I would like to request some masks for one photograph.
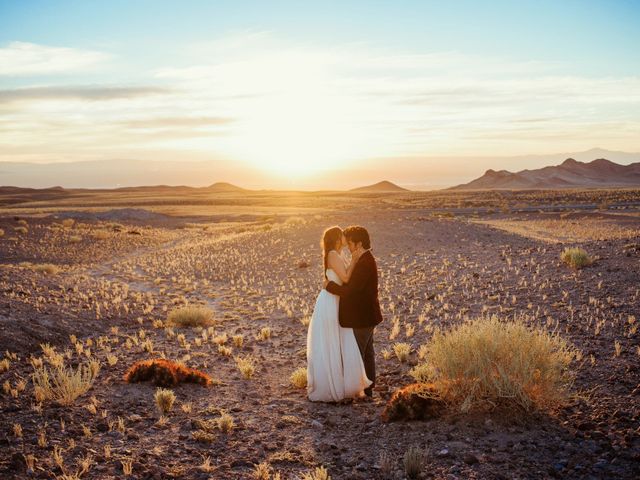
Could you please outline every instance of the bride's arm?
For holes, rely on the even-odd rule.
[[[351,264],[348,269],[345,268],[344,261],[336,251],[330,251],[328,257],[328,267],[332,269],[338,276],[342,282],[346,283],[349,281],[353,268]]]

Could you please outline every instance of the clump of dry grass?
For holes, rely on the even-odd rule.
[[[2,373],[9,370],[10,366],[10,360],[6,358],[0,360],[0,373]]]
[[[251,379],[255,371],[255,360],[250,355],[245,357],[235,357],[236,364],[240,372],[245,379]]]
[[[169,313],[167,320],[169,324],[181,327],[193,327],[198,326],[205,327],[213,324],[213,311],[208,308],[200,306],[187,306],[174,309]]]
[[[263,462],[254,465],[254,470],[252,473],[253,478],[256,480],[271,480],[271,465],[267,462]]]
[[[304,473],[301,480],[331,480],[331,477],[328,472],[326,468],[322,466],[316,468],[311,472]]]
[[[424,453],[420,448],[412,446],[405,453],[403,459],[403,464],[405,472],[408,478],[414,479],[418,477],[422,472],[424,465]]]
[[[307,385],[307,369],[304,367],[300,367],[291,374],[290,379],[292,385],[297,388],[305,388]]]
[[[178,385],[180,383],[195,383],[207,386],[212,385],[212,379],[204,373],[198,370],[187,367],[185,365],[165,359],[153,359],[149,360],[136,362],[125,374],[124,379],[127,383],[150,381],[158,386],[167,387]]]
[[[261,341],[265,341],[271,337],[271,329],[268,327],[263,327],[259,332],[256,338]]]
[[[110,236],[109,232],[104,230],[97,230],[92,233],[92,237],[97,240],[105,240],[109,238]]]
[[[224,411],[222,411],[220,416],[217,420],[216,424],[218,429],[224,433],[228,433],[235,427],[235,423],[233,417]]]
[[[403,363],[407,361],[411,350],[411,345],[406,343],[398,342],[393,345],[394,351],[399,361]]]
[[[34,387],[34,391],[37,401],[52,400],[62,405],[71,405],[80,396],[87,392],[92,386],[100,370],[100,363],[95,360],[88,361],[90,362],[79,365],[76,369],[62,365],[58,365],[50,370],[45,366],[36,368],[32,376]]]
[[[163,415],[165,415],[170,412],[172,408],[176,398],[174,393],[171,389],[158,388],[155,393],[154,397],[158,411]]]
[[[14,231],[17,233],[24,235],[25,235],[29,232],[28,231],[27,227],[21,226],[17,227],[14,227]]]
[[[594,260],[588,254],[585,250],[581,248],[576,247],[574,248],[565,248],[560,256],[561,261],[566,264],[574,268],[579,269],[592,264]]]
[[[427,364],[411,372],[419,382],[431,381],[442,399],[460,407],[463,412],[481,404],[495,405],[499,403],[513,404],[528,409],[533,406],[543,408],[559,402],[565,399],[573,378],[568,367],[577,352],[562,338],[538,328],[527,327],[521,319],[503,322],[494,316],[469,321],[448,332],[436,332],[427,346]]]
[[[4,232],[5,233],[3,229],[0,229],[0,237],[4,236]]]
[[[37,272],[44,273],[50,275],[57,274],[60,270],[60,268],[53,264],[44,263],[46,264],[36,264],[32,266],[32,269]]]
[[[69,243],[76,244],[74,243],[79,243],[82,241],[82,237],[78,235],[74,235],[69,237]]]

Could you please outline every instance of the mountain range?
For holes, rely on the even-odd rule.
[[[572,188],[640,186],[640,162],[622,165],[603,158],[587,162],[578,161],[572,158],[567,158],[561,165],[543,167],[539,169],[523,170],[515,173],[504,170],[496,171],[492,169],[487,170],[484,175],[468,183],[450,188],[456,190],[526,189],[551,189]]]

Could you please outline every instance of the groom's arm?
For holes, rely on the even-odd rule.
[[[349,296],[354,293],[363,290],[366,284],[369,273],[369,265],[363,262],[359,262],[352,274],[349,282],[343,285],[339,285],[332,281],[327,284],[326,290],[335,295],[342,297]]]

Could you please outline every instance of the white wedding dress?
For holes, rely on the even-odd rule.
[[[338,319],[339,297],[323,289],[318,296],[308,330],[307,343],[307,390],[309,401],[334,402],[347,398],[358,397],[364,395],[364,389],[371,385],[371,381],[367,378],[362,358],[354,334],[353,329],[340,327]],[[327,269],[327,279],[341,285],[342,283],[337,275],[333,270]]]

